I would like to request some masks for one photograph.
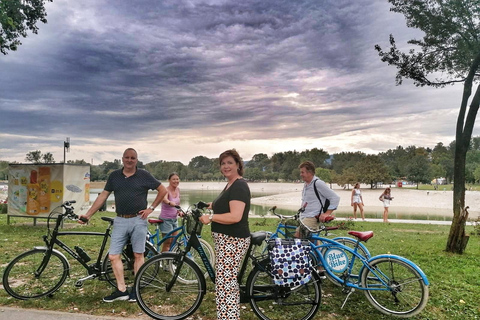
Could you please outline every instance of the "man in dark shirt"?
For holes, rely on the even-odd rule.
[[[163,185],[148,172],[137,168],[138,159],[136,151],[132,148],[128,148],[124,152],[122,159],[124,167],[111,173],[104,188],[86,214],[82,216],[88,220],[101,208],[111,193],[114,192],[116,213],[109,252],[109,257],[116,280],[117,284],[117,290],[110,295],[104,298],[103,301],[110,302],[117,300],[123,300],[136,301],[135,289],[129,294],[127,290],[124,278],[123,265],[121,258],[121,254],[124,247],[128,240],[131,241],[135,259],[134,266],[134,272],[136,273],[144,262],[144,258],[145,244],[147,232],[147,218],[166,195],[167,191]],[[147,196],[150,189],[158,191],[156,198],[148,208]]]

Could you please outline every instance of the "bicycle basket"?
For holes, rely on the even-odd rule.
[[[196,222],[194,218],[190,213],[189,215],[187,215],[184,221],[186,229],[186,231],[188,234],[192,234],[193,231],[194,233],[194,227],[195,229]],[[199,223],[197,227],[196,233],[197,235],[201,235],[203,224]]]
[[[299,224],[300,224],[298,220],[294,219],[287,219],[284,224],[287,227],[283,228],[285,229],[285,234],[286,238],[295,238],[296,229],[298,228]]]
[[[311,266],[309,254],[310,252],[310,246],[308,240],[294,239],[284,239],[276,238],[268,241],[268,247],[270,259],[272,274],[274,282],[277,286],[290,287],[297,286],[306,283],[311,280]]]

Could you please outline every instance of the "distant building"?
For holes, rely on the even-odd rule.
[[[446,185],[447,183],[447,182],[446,178],[441,177],[439,178],[433,179],[431,182],[431,184]]]

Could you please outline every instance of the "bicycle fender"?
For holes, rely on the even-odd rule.
[[[359,245],[367,254],[367,258],[371,258],[371,255],[369,251],[366,246],[362,243],[360,241]],[[353,240],[355,242],[357,242],[357,240],[353,238],[345,237],[338,237],[331,239],[335,241],[340,240],[346,239]]]
[[[68,260],[64,254],[58,250],[56,249],[52,249],[52,251],[60,255],[66,262],[68,267],[67,271],[67,275],[69,278],[70,274],[69,272],[70,268],[70,264]],[[37,250],[48,250],[48,248],[44,246],[37,246],[33,248]]]
[[[406,263],[416,270],[420,275],[425,285],[429,285],[429,282],[424,272],[413,262],[403,257],[396,255],[387,254],[383,254],[371,258],[368,260],[368,264],[369,263],[381,258],[390,258],[402,261],[402,262]],[[359,274],[362,274],[363,270],[366,267],[364,266],[363,265],[362,269]]]

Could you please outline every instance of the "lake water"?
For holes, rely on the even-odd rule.
[[[200,201],[208,202],[212,202],[218,195],[221,192],[217,190],[181,190],[181,202],[180,206],[185,210],[191,205]],[[269,207],[258,205],[254,205],[252,204],[250,208],[250,215],[260,215],[264,214],[268,211]],[[97,197],[98,193],[102,191],[102,189],[91,189],[90,196],[90,202],[93,203]],[[111,195],[107,200],[107,210],[112,212],[112,206],[114,206],[114,197],[115,196]],[[252,197],[257,197],[268,196],[274,193],[260,192],[252,192]],[[152,203],[156,196],[156,191],[151,191],[153,192],[149,192],[147,199],[149,204]],[[276,212],[283,214],[293,215],[295,213],[294,211],[277,209]]]
[[[436,212],[436,214],[430,214],[426,212],[422,212],[418,209],[412,209],[412,212],[406,212],[396,213],[393,209],[389,215],[389,219],[425,220],[429,220],[452,221],[452,215],[450,210],[443,210],[446,212]],[[221,192],[218,190],[181,190],[181,207],[186,210],[190,205],[200,201],[209,202],[213,201],[218,195]],[[250,215],[260,216],[268,212],[269,206],[255,205],[251,203],[250,211]],[[382,219],[383,208],[379,208],[377,211],[366,210],[365,215],[367,219]],[[340,208],[335,211],[335,216],[345,218],[353,216],[351,207]],[[97,196],[103,189],[91,189],[90,198],[91,204],[95,200]],[[277,209],[276,212],[285,215],[292,215],[296,213],[296,210],[281,209]],[[275,194],[276,193],[262,192],[252,192],[252,197],[261,197]],[[107,211],[113,211],[112,207],[114,204],[114,198],[112,194],[107,201]],[[153,191],[148,193],[148,201],[150,205],[155,198],[157,193]],[[160,212],[158,209],[154,212]]]

